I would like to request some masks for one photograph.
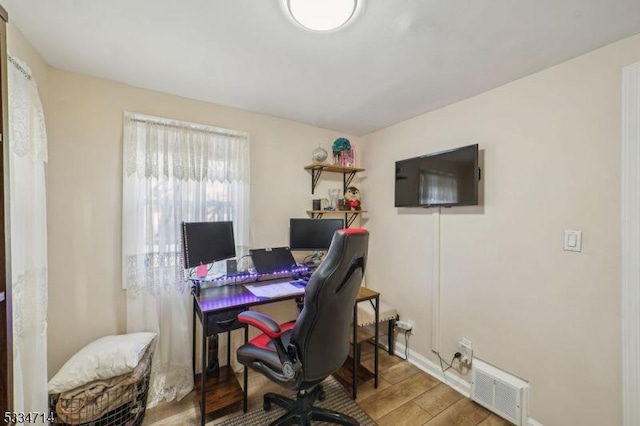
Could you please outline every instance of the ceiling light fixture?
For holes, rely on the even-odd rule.
[[[359,0],[287,0],[288,11],[297,23],[307,29],[318,31],[330,31],[341,27],[347,23],[354,15],[358,6]]]

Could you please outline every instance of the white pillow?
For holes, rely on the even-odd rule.
[[[139,332],[120,335],[106,336],[98,339],[87,345],[66,362],[54,377],[48,382],[48,390],[51,395],[64,392],[93,381],[101,379],[106,379],[131,372],[137,365],[156,336],[156,333],[146,332]]]

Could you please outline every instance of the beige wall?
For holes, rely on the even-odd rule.
[[[288,241],[288,217],[306,217],[305,210],[311,207],[310,176],[302,167],[310,162],[312,150],[322,142],[327,149],[338,133],[271,117],[205,103],[79,75],[52,68],[49,73],[48,111],[49,161],[47,173],[49,245],[49,376],[53,375],[66,360],[81,347],[97,337],[125,331],[125,296],[121,288],[121,231],[122,115],[125,110],[247,131],[251,133],[251,205],[252,237],[254,247],[286,245]],[[296,312],[292,304],[283,310],[271,309],[287,319]],[[325,191],[330,182],[323,182],[321,191]]]
[[[364,187],[369,199],[371,240],[368,284],[399,309],[400,315],[417,323],[410,347],[435,363],[437,359],[431,352],[431,295],[434,260],[433,236],[436,217],[429,209],[397,209],[393,207],[394,161],[478,142],[483,160],[483,206],[443,209],[440,217],[441,319],[441,353],[449,360],[463,336],[472,340],[476,356],[531,382],[531,417],[546,425],[621,425],[620,188],[619,172],[620,146],[621,67],[640,60],[640,36],[636,36],[470,99],[366,136],[364,167],[368,168]],[[583,230],[583,253],[562,251],[563,229]]]

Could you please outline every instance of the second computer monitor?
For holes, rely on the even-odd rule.
[[[319,219],[297,218],[290,218],[290,245],[291,250],[303,250],[307,251],[318,250],[328,250],[335,232],[336,231],[344,228],[344,221],[341,219]]]
[[[210,222],[182,222],[182,235],[184,262],[184,268],[191,268],[234,257],[236,256],[233,226],[232,221],[214,221]]]

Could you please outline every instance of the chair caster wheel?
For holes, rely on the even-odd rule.
[[[321,391],[318,395],[318,400],[320,401],[324,401],[326,398],[326,394],[323,389],[323,391]]]
[[[264,401],[263,404],[263,410],[266,411],[270,411],[271,407],[271,403],[268,401]]]

